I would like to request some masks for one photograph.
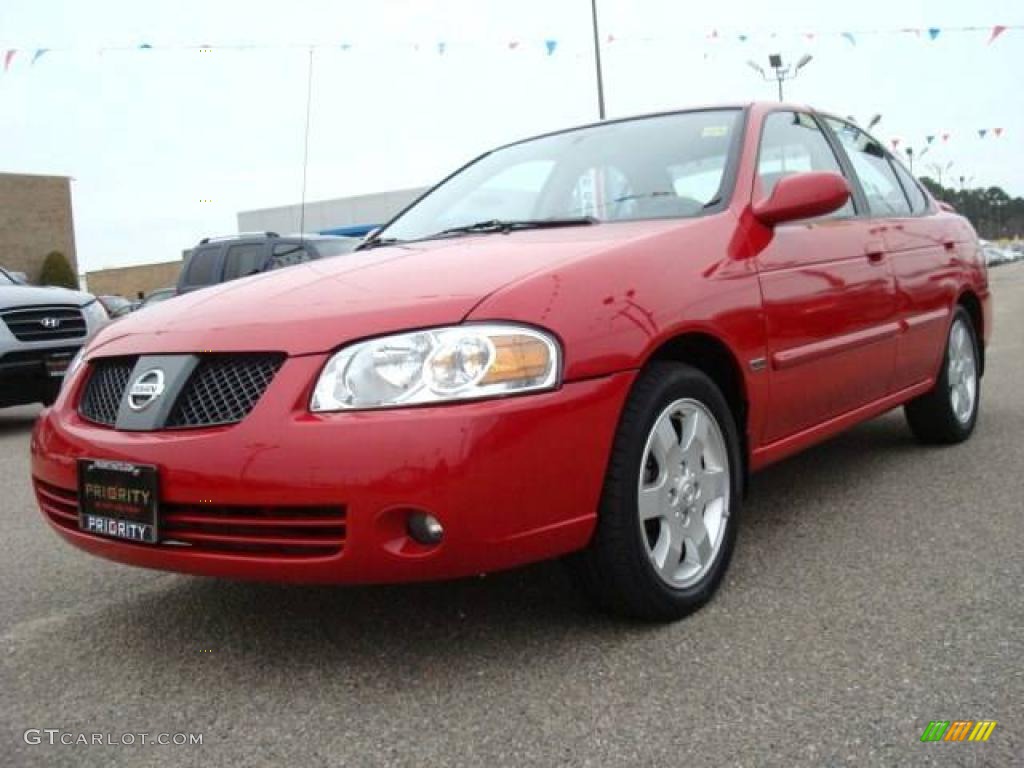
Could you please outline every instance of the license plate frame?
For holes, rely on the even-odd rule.
[[[83,458],[77,460],[78,477],[79,529],[85,532],[118,540],[150,545],[159,543],[159,470],[157,466],[111,460]]]

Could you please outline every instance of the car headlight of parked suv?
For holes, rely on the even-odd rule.
[[[100,301],[95,300],[82,307],[82,311],[89,325],[94,326],[100,326],[108,322],[109,316]]]
[[[561,366],[560,345],[551,335],[530,327],[507,324],[481,324],[422,330],[368,340],[343,348],[330,359],[319,377],[310,405],[313,412],[373,409],[447,402],[554,389],[559,385]]]

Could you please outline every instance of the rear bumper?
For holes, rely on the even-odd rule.
[[[289,359],[248,419],[232,427],[169,432],[129,433],[98,427],[80,419],[66,396],[39,418],[32,439],[32,469],[45,519],[68,542],[95,555],[134,565],[221,577],[296,582],[398,582],[454,577],[501,569],[565,554],[585,546],[591,535],[611,444],[622,405],[633,379],[632,371],[567,385],[552,393],[448,406],[314,416],[305,409],[307,387],[324,361],[318,357]],[[116,459],[159,467],[160,499],[166,509],[213,507],[327,507],[344,510],[344,539],[337,551],[326,554],[209,551],[201,547],[135,544],[78,531],[74,519],[77,458]],[[443,543],[429,549],[410,540],[404,531],[407,510],[423,510],[437,517],[446,528]],[[52,510],[63,503],[63,517]]]

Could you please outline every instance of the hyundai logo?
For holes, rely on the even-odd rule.
[[[151,369],[137,377],[130,387],[128,394],[128,406],[135,411],[142,411],[163,394],[165,387],[165,381],[164,372],[159,369]]]
[[[61,320],[56,317],[51,317],[47,316],[49,317],[44,317],[39,321],[41,326],[47,329],[55,329],[59,328],[61,324]]]

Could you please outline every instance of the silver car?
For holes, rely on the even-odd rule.
[[[38,287],[27,285],[0,267],[0,407],[39,402],[49,405],[57,395],[64,374],[73,358],[85,342],[110,319],[102,305],[90,294],[57,287]]]

